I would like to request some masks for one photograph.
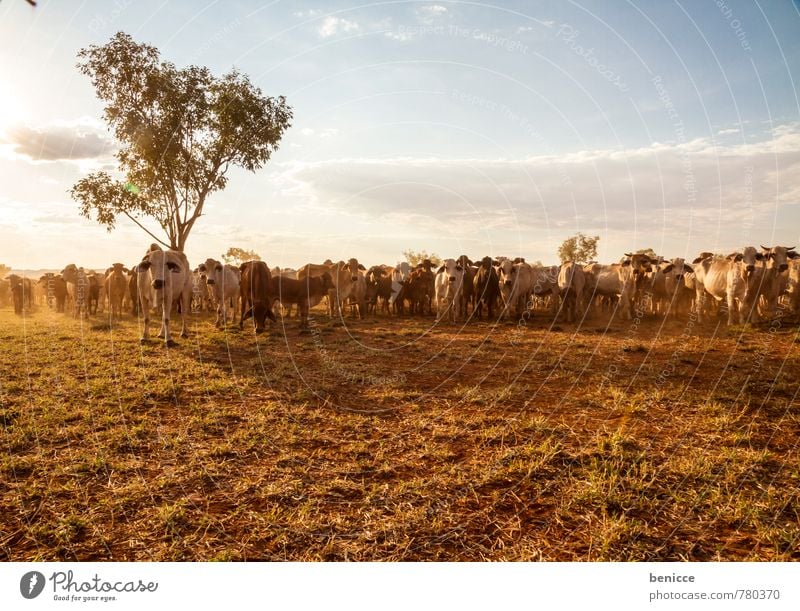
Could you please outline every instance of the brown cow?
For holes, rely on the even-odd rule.
[[[241,275],[241,280],[239,285],[241,301],[240,330],[245,320],[252,317],[254,321],[256,335],[263,333],[266,319],[270,318],[274,323],[276,319],[272,311],[272,305],[273,285],[269,268],[263,261],[253,260],[242,263],[239,268]]]
[[[301,280],[279,276],[273,279],[273,297],[278,300],[285,306],[292,304],[297,304],[300,317],[300,328],[308,327],[308,319],[309,309],[320,302],[325,295],[335,288],[330,274],[326,272],[319,277],[307,277]]]
[[[122,263],[114,263],[108,270],[103,283],[109,306],[110,316],[120,318],[122,314],[122,306],[126,291],[128,287],[128,280],[126,275],[129,271]]]

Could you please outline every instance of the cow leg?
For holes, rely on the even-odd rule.
[[[181,330],[180,337],[184,338],[188,338],[187,320],[190,312],[191,302],[191,293],[184,293],[182,296],[181,312],[182,326]]]
[[[727,317],[727,324],[729,325],[736,324],[736,312],[737,312],[735,295],[731,293],[726,293]]]

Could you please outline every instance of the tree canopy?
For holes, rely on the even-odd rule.
[[[434,253],[428,254],[427,251],[423,250],[417,252],[409,249],[402,252],[407,261],[412,267],[416,267],[420,263],[426,259],[430,260],[434,266],[439,266],[442,262],[440,257]]]
[[[558,255],[561,262],[573,261],[578,264],[585,264],[597,258],[597,247],[600,237],[596,236],[591,237],[579,232],[575,235],[565,240],[558,249]]]
[[[245,261],[254,260],[261,260],[261,257],[253,251],[236,247],[229,247],[226,253],[221,255],[225,264],[234,265],[239,265]]]
[[[102,171],[92,173],[77,182],[69,192],[81,204],[80,213],[113,230],[120,215],[129,218],[162,245],[183,251],[192,226],[201,215],[208,196],[226,187],[229,168],[236,166],[252,172],[262,167],[270,158],[291,122],[292,111],[283,96],[267,97],[246,76],[235,70],[216,78],[206,67],[190,66],[181,69],[162,59],[154,46],[136,42],[127,34],[119,32],[104,46],[93,45],[79,52],[78,69],[90,78],[98,97],[105,103],[104,118],[121,146],[116,155],[121,181]],[[151,222],[147,227],[146,219],[154,220],[164,233],[160,237]]]

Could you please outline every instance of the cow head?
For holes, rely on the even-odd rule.
[[[322,274],[320,279],[321,281],[323,290],[330,290],[336,288],[334,284],[330,273],[326,272]]]
[[[500,283],[510,288],[515,282],[517,269],[511,259],[505,259],[499,262],[498,273]]]
[[[645,274],[652,271],[652,264],[658,261],[645,254],[638,253],[634,254],[629,253],[625,253],[626,258],[623,262],[624,266],[631,265],[634,275]]]
[[[168,259],[166,253],[160,249],[150,250],[143,258],[137,267],[137,271],[141,273],[149,271],[152,279],[151,284],[154,289],[159,290],[163,288],[165,283],[165,273],[177,273],[181,271],[180,266],[176,263]]]
[[[763,254],[767,261],[766,268],[770,270],[775,270],[780,274],[788,269],[788,259],[795,259],[798,255],[794,251],[795,247],[786,247],[782,246],[766,247],[761,246]]]

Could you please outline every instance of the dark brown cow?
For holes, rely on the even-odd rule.
[[[95,272],[93,270],[87,274],[88,284],[88,291],[87,310],[90,315],[97,314],[98,310],[101,285],[100,281]]]
[[[390,300],[392,293],[392,269],[387,266],[373,266],[368,271],[365,277],[366,287],[366,305],[367,313],[375,313],[377,306],[377,302],[379,298],[383,300],[382,309],[386,314],[390,314]]]
[[[335,289],[330,273],[324,272],[320,277],[308,277],[302,280],[287,278],[280,276],[272,279],[273,297],[286,307],[292,304],[297,304],[300,317],[300,328],[308,328],[308,317],[309,309],[320,302],[329,291]]]
[[[67,293],[66,282],[59,276],[53,273],[48,273],[40,277],[38,283],[46,295],[48,305],[52,308],[54,307],[57,312],[62,313],[64,312]]]
[[[475,304],[474,280],[475,272],[473,268],[473,262],[465,255],[461,255],[456,261],[458,265],[462,267],[464,273],[463,278],[463,282],[459,298],[458,311],[458,315],[466,320],[471,307],[474,312]]]
[[[245,320],[252,317],[255,325],[255,333],[260,335],[264,330],[266,318],[277,321],[272,311],[272,305],[273,285],[270,270],[265,262],[254,260],[242,263],[239,268],[241,275],[239,287],[240,291],[241,303],[240,330]]]
[[[491,320],[494,316],[494,308],[500,296],[499,276],[493,265],[493,260],[488,256],[483,258],[479,267],[474,277],[473,283],[475,299],[475,312],[480,320],[484,304],[488,307],[488,316]]]
[[[424,264],[412,271],[410,277],[406,282],[400,296],[398,296],[398,302],[401,296],[405,300],[409,301],[410,311],[411,314],[419,314],[432,313],[432,302],[434,294],[434,288],[435,276],[432,270],[430,270],[430,261],[426,260],[428,264],[427,269]]]
[[[32,302],[32,284],[30,279],[22,277],[16,274],[12,274],[7,277],[15,314],[21,315],[26,307],[29,308]]]
[[[139,313],[140,307],[139,308],[138,287],[138,274],[136,270],[136,265],[130,266],[130,270],[128,274],[128,281],[127,285],[129,298],[131,303],[132,314],[135,316]]]

